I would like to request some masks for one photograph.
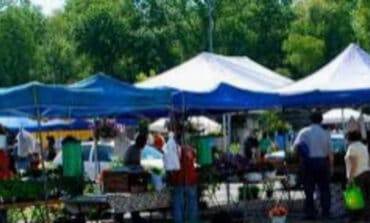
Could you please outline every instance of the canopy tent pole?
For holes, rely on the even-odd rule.
[[[39,145],[41,162],[42,170],[43,186],[44,196],[45,206],[48,198],[47,191],[47,179],[45,165],[44,161],[43,148],[43,144],[41,122],[41,113],[38,100],[38,93],[36,88],[34,85],[33,90],[33,97],[34,105],[36,108],[36,115],[38,130]],[[49,221],[49,211],[47,207],[46,209],[46,214],[45,212],[46,218],[46,220]]]
[[[342,121],[341,119],[342,123],[341,121],[342,127],[342,132],[344,136],[345,132],[345,120],[344,109],[342,106],[341,111],[341,117]]]
[[[97,133],[96,126],[97,122],[97,118],[94,118],[95,127],[95,131],[93,135],[94,135],[93,140],[94,138],[94,151],[93,156],[95,164],[94,166],[95,170],[94,178],[97,179],[98,176],[100,172],[100,164],[98,160],[98,137],[99,137]],[[99,190],[98,192],[100,193],[102,191],[101,184],[98,188]]]
[[[229,147],[231,128],[231,114],[225,114],[222,116],[223,122],[223,132],[224,150],[227,153],[231,152],[230,151],[230,145]],[[230,204],[231,201],[230,196],[231,198],[230,191],[230,185],[228,181],[226,179],[226,192],[227,204]]]

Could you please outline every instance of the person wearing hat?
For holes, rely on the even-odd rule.
[[[314,197],[315,187],[318,186],[320,193],[321,214],[323,218],[330,218],[330,212],[331,199],[330,190],[330,177],[333,166],[334,158],[332,151],[330,136],[329,132],[323,129],[321,125],[323,118],[321,113],[316,112],[311,115],[311,124],[300,131],[294,143],[294,146],[300,156],[302,162],[301,164],[304,190],[306,199],[305,200],[305,205],[304,209],[305,213],[305,219],[311,220],[317,218],[317,212],[314,205]]]

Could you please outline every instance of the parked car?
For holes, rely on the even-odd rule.
[[[95,157],[94,153],[96,148],[94,142],[83,142],[82,145],[82,159],[83,157],[85,175],[91,180],[94,180],[96,175],[96,166]],[[111,161],[112,163],[114,147],[113,143],[99,142],[98,145],[98,150],[97,157],[100,171],[104,170],[109,168]],[[60,151],[57,155],[54,160],[54,163],[58,165],[62,165],[62,151]]]

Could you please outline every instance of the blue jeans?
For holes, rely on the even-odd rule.
[[[172,199],[172,210],[173,222],[176,223],[183,223],[186,221],[192,223],[196,223],[198,219],[198,212],[197,191],[196,186],[174,186],[173,188]]]
[[[306,197],[305,204],[305,214],[310,217],[314,217],[317,212],[314,203],[314,198],[315,186],[319,186],[318,187],[320,191],[320,196],[321,200],[320,201],[322,209],[322,215],[329,216],[330,214],[331,197],[330,190],[330,170],[329,163],[328,159],[324,158],[309,158],[304,161],[303,172],[303,180],[305,196]]]

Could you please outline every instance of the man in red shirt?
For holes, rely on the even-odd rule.
[[[6,140],[1,140],[0,147],[0,180],[10,180],[10,179],[12,175],[10,169],[10,161],[8,155],[5,150],[7,146],[6,144]],[[7,221],[7,210],[5,209],[0,209],[0,222],[2,223],[6,223]],[[6,133],[2,126],[0,126],[0,137],[7,139],[6,138]]]
[[[196,154],[194,148],[186,145],[181,146],[179,157],[180,163],[180,170],[170,172],[170,183],[173,187],[172,200],[172,214],[174,223],[178,223],[191,222],[189,223],[197,222],[198,218],[198,212],[197,189],[197,174],[195,164],[196,166]],[[181,140],[180,134],[183,132],[177,128],[177,145]]]

